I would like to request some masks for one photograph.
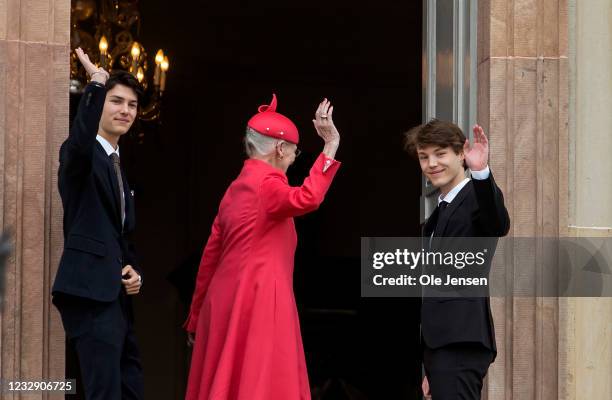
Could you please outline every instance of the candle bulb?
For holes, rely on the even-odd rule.
[[[140,45],[137,43],[139,42],[133,42],[133,44],[131,50],[131,54],[133,58],[133,59],[137,60],[140,55]]]
[[[159,49],[155,57],[155,62],[156,64],[154,76],[154,84],[155,86],[159,86],[160,84],[161,70],[160,66],[164,58],[163,50]]]
[[[164,59],[164,54],[162,49],[159,49],[155,57],[155,61],[157,65],[160,65]]]
[[[100,56],[100,64],[102,68],[106,68],[106,62],[108,46],[108,42],[105,36],[103,35],[100,40],[99,44]]]
[[[143,67],[138,67],[137,78],[140,84],[141,83],[142,83],[144,76],[144,72],[142,68]]]
[[[140,46],[137,42],[133,42],[133,44],[131,50],[131,54],[133,59],[132,66],[132,72],[135,76],[137,74],[138,62],[138,61],[140,54]]]
[[[161,63],[161,77],[160,90],[163,92],[165,90],[166,78],[166,73],[169,68],[169,61],[167,56],[163,56],[165,57]]]

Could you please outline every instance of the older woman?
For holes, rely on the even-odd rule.
[[[313,122],[316,130],[325,143],[322,154],[316,160],[302,186],[296,187],[289,186],[285,173],[298,154],[299,135],[296,126],[286,117],[276,112],[276,96],[270,104],[259,108],[259,112],[248,123],[245,140],[248,157],[239,175],[228,188],[222,200],[201,260],[189,317],[185,325],[194,348],[186,396],[188,400],[230,399],[253,400],[278,400],[311,399],[297,311],[293,291],[294,256],[297,239],[293,218],[315,210],[321,203],[340,165],[334,158],[340,138],[332,120],[333,107],[326,98],[317,108]]]

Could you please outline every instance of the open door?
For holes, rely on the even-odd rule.
[[[184,2],[179,5],[165,0],[140,1],[142,41],[165,48],[173,61],[164,97],[162,124],[147,134],[142,145],[128,137],[121,144],[122,161],[135,194],[137,214],[136,245],[143,266],[145,286],[135,302],[136,329],[142,354],[146,399],[183,399],[191,354],[181,325],[186,318],[195,272],[221,197],[240,170],[245,156],[241,145],[246,122],[276,92],[279,102],[278,111],[292,118],[300,130],[302,154],[288,173],[291,184],[300,184],[323,146],[312,126],[312,115],[323,96],[331,99],[335,107],[334,118],[343,137],[337,158],[343,164],[323,204],[317,212],[296,220],[299,243],[295,263],[294,287],[299,311],[313,399],[417,399],[420,382],[419,299],[360,299],[360,236],[415,236],[419,234],[421,176],[417,164],[402,149],[403,132],[422,121],[422,3],[384,0],[362,6],[348,0],[326,4],[307,2],[296,4],[278,0],[243,4],[232,2]],[[75,376],[76,363],[71,363],[67,376]]]
[[[423,123],[433,118],[455,122],[467,137],[471,137],[471,128],[476,122],[477,98],[477,20],[478,0],[423,0]],[[429,216],[437,204],[437,191],[424,180],[421,217],[422,221]]]

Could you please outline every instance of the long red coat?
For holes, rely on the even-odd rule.
[[[223,197],[201,260],[190,313],[185,326],[188,332],[195,332],[196,336],[186,396],[186,400],[302,400],[311,398],[296,306],[293,291],[294,256],[297,239],[293,218],[318,209],[341,163],[320,154],[301,187],[291,187],[282,171],[261,160],[247,159],[239,176],[231,184]]]

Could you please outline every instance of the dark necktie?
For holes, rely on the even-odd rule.
[[[444,211],[449,203],[445,201],[443,201],[438,204],[437,210],[432,214],[433,217],[433,214],[437,214],[435,221],[435,226],[429,237],[429,248],[433,247],[432,246],[432,242],[433,238],[438,230],[438,226],[441,219],[441,217]]]
[[[113,163],[115,173],[117,178],[119,193],[121,213],[121,216],[120,216],[122,228],[123,228],[125,211],[125,200],[123,182],[120,165],[120,159],[117,153],[111,153],[110,157]]]

